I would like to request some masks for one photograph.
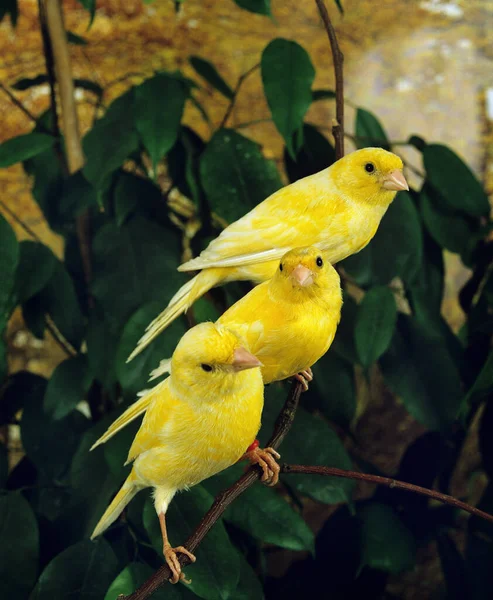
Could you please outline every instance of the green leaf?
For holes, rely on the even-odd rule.
[[[415,565],[416,544],[414,537],[391,507],[375,502],[370,502],[357,511],[363,523],[362,532],[362,566],[367,566],[393,574],[398,574],[410,569]]]
[[[186,331],[184,320],[177,320],[148,347],[132,361],[131,365],[127,364],[126,360],[145,330],[146,326],[163,310],[163,303],[154,301],[141,306],[132,316],[125,325],[118,347],[115,364],[118,380],[127,394],[134,396],[140,391],[145,388],[153,387],[157,382],[148,382],[150,372],[159,365],[160,360],[171,357],[178,342]]]
[[[198,136],[196,132],[186,126],[182,126],[177,141],[168,154],[167,162],[168,164],[168,171],[174,185],[179,189],[182,194],[200,204],[203,199],[203,191],[201,187],[199,171],[199,159],[205,147],[203,140]]]
[[[31,394],[36,394],[36,397],[42,400],[46,384],[46,380],[42,377],[26,371],[18,371],[8,377],[3,387],[0,405],[0,424],[6,424],[13,420],[17,412],[23,408],[26,400],[30,397]]]
[[[61,193],[59,214],[61,219],[68,222],[72,228],[75,218],[90,208],[98,206],[98,199],[97,190],[87,180],[81,171],[78,171],[64,180]]]
[[[47,413],[55,420],[60,420],[66,416],[82,401],[90,386],[91,380],[88,375],[87,366],[87,357],[82,354],[76,357],[67,359],[58,365],[48,383],[44,399],[44,407]]]
[[[283,137],[290,154],[294,159],[296,155],[293,136],[302,126],[305,115],[312,101],[312,93],[311,88],[315,75],[315,70],[307,52],[296,42],[278,38],[269,43],[262,53],[261,64],[261,72],[265,96],[272,114],[273,120],[279,132]]]
[[[37,339],[42,340],[44,339],[46,324],[45,310],[38,300],[37,296],[34,296],[22,305],[22,316],[27,328]]]
[[[92,292],[103,308],[105,319],[113,333],[120,335],[121,329],[135,310],[144,304],[153,300],[160,301],[162,310],[181,284],[186,281],[186,277],[176,271],[180,263],[181,245],[180,237],[174,230],[164,228],[140,216],[135,216],[119,227],[115,224],[109,224],[102,227],[95,236],[93,243],[93,265],[94,275],[92,285]]]
[[[344,10],[342,5],[341,0],[335,0],[336,6],[337,4],[338,9],[341,14],[344,14]]]
[[[229,222],[235,221],[282,186],[282,182],[274,162],[263,157],[260,147],[254,142],[232,130],[223,129],[216,132],[207,146],[201,157],[200,170],[201,180],[212,210]]]
[[[228,99],[232,99],[234,97],[234,93],[230,86],[228,85],[212,63],[204,59],[197,56],[191,56],[189,59],[191,65],[198,74],[202,77],[213,87]]]
[[[365,295],[359,306],[355,329],[355,344],[361,364],[364,368],[369,368],[387,349],[391,341],[397,318],[397,309],[394,297],[391,291],[385,286],[371,288]]]
[[[95,16],[96,6],[96,0],[79,0],[80,4],[90,13],[90,21],[88,27],[89,28],[92,24]]]
[[[221,520],[219,520],[205,538],[196,551],[197,562],[185,569],[186,574],[192,579],[189,589],[205,600],[225,600],[232,597],[238,583],[240,574],[240,561],[236,550],[231,543]],[[196,527],[211,505],[214,498],[201,486],[196,484],[191,490],[179,495],[174,498],[169,507],[166,516],[166,520],[169,538],[172,545],[182,544]],[[149,501],[145,504],[143,518],[144,524],[154,547],[158,553],[162,554],[162,539],[158,519],[153,504]]]
[[[88,367],[92,377],[98,380],[106,389],[110,389],[112,385],[116,382],[116,378],[114,362],[118,341],[117,336],[113,334],[108,324],[101,313],[101,310],[93,310],[90,314],[86,337],[88,363]]]
[[[286,148],[284,152],[284,160],[287,172],[290,182],[293,182],[304,177],[314,174],[330,166],[335,160],[335,150],[326,137],[315,127],[304,123],[303,128],[303,143],[296,156],[295,160],[292,159]]]
[[[121,595],[127,596],[133,592],[148,579],[153,575],[154,571],[150,566],[141,563],[133,562],[128,565],[120,572],[111,585],[106,593],[104,600],[116,600]],[[152,595],[153,600],[178,600],[193,595],[184,591],[184,586],[172,585],[167,585],[156,590]]]
[[[262,584],[250,565],[240,554],[240,575],[237,587],[232,597],[235,600],[264,600],[264,596]]]
[[[84,46],[88,45],[88,43],[86,39],[70,31],[67,31],[67,41],[72,44],[75,45]]]
[[[467,251],[471,243],[471,239],[477,229],[473,220],[464,213],[454,212],[443,210],[443,200],[432,186],[426,183],[421,190],[419,198],[421,211],[424,223],[428,231],[434,240],[442,247],[452,252],[462,254]]]
[[[451,536],[444,532],[439,532],[436,538],[438,552],[446,585],[447,593],[447,600],[461,600],[468,598],[467,579],[464,559],[458,550]]]
[[[239,7],[251,12],[267,16],[271,16],[271,11],[270,0],[233,0]]]
[[[55,137],[41,133],[29,133],[8,140],[0,145],[0,168],[5,168],[19,162],[22,162],[35,156],[54,145],[55,141]]]
[[[314,552],[314,535],[301,516],[291,508],[285,500],[273,490],[262,485],[254,485],[241,495],[226,511],[224,518],[258,540],[292,550],[307,551]],[[204,486],[214,496],[233,484],[243,475],[246,463],[235,465],[204,482]]]
[[[457,417],[461,399],[461,380],[456,366],[444,339],[416,320],[400,313],[397,325],[389,350],[380,358],[380,365],[385,379],[393,391],[401,397],[407,409],[414,418],[430,429],[446,432]]]
[[[118,563],[114,552],[105,540],[94,541],[84,540],[66,549],[55,557],[43,571],[29,600],[86,600],[101,600],[118,572]]]
[[[37,522],[30,506],[20,493],[11,492],[0,496],[0,530],[2,534],[2,543],[0,547],[0,597],[5,598],[18,599],[27,598],[35,582],[38,569],[39,537]]]
[[[8,457],[8,451],[6,447],[3,443],[0,443],[0,489],[5,487],[9,472]]]
[[[438,144],[429,144],[423,150],[423,159],[428,181],[443,198],[449,210],[463,212],[474,217],[485,216],[489,214],[490,206],[487,195],[479,181],[467,165],[449,147]]]
[[[358,108],[356,114],[355,135],[357,139],[355,141],[357,148],[374,147],[381,147],[390,151],[390,147],[387,136],[377,117],[368,111]]]
[[[156,172],[157,164],[173,146],[177,138],[185,103],[188,93],[182,82],[178,79],[161,73],[147,80],[135,89],[136,126],[143,143],[148,152],[153,164],[154,175]]]
[[[353,366],[350,362],[339,356],[332,350],[325,354],[312,368],[314,379],[304,397],[308,402],[314,401],[326,418],[344,428],[348,430],[356,412],[356,397]]]
[[[134,87],[118,98],[111,104],[103,118],[99,119],[94,126],[86,135],[83,140],[83,148],[87,159],[83,169],[83,173],[87,180],[97,188],[103,188],[107,183],[109,175],[121,166],[126,158],[138,148],[139,142],[134,117],[136,110],[134,104]]]
[[[22,241],[19,246],[19,262],[16,273],[16,297],[17,303],[22,304],[42,290],[51,278],[57,262],[55,257],[49,248],[43,244],[30,241]]]
[[[13,230],[1,213],[0,216],[0,311],[0,339],[12,308],[12,296],[17,266],[19,258],[19,245],[17,239]]]
[[[312,102],[316,102],[322,100],[331,99],[335,99],[336,97],[335,91],[331,90],[325,90],[322,89],[318,90],[313,90],[312,93]]]
[[[127,221],[129,216],[137,212],[144,216],[148,216],[152,218],[153,214],[152,209],[163,202],[163,198],[159,187],[150,180],[133,174],[122,171],[118,174],[114,188],[114,209],[117,224],[120,226]]]
[[[354,339],[354,333],[358,306],[353,298],[347,292],[343,292],[343,304],[341,312],[341,319],[331,349],[343,359],[352,364],[357,363],[358,359]]]
[[[386,285],[396,276],[401,277],[407,285],[412,283],[418,275],[422,263],[423,249],[423,235],[419,216],[410,194],[404,192],[400,192],[389,208],[384,216],[376,234],[367,247],[358,253],[344,260],[342,264],[347,272],[354,277],[358,284],[366,286],[373,285]]]
[[[17,0],[3,0],[0,6],[0,22],[2,21],[6,14],[10,14],[11,23],[14,28],[16,27],[18,16],[18,7]]]

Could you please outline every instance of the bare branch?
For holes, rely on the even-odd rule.
[[[37,119],[16,97],[6,86],[0,83],[0,88],[9,98],[14,105],[18,108],[32,121],[37,125],[38,125],[39,129],[47,133],[52,133],[44,127],[40,124],[39,124]]]
[[[344,103],[343,80],[343,63],[344,57],[339,47],[336,34],[326,8],[324,0],[315,0],[326,31],[330,42],[333,59],[335,78],[336,106],[336,119],[332,127],[332,131],[335,142],[335,147],[336,159],[341,159],[344,155]]]
[[[260,67],[260,64],[258,63],[251,68],[240,76],[233,92],[233,96],[228,107],[224,116],[220,124],[220,128],[225,127],[228,120],[233,110],[238,95],[241,87],[244,82],[254,71]]]

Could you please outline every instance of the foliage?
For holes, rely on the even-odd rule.
[[[39,129],[0,145],[0,167],[20,162],[33,180],[33,194],[52,228],[64,237],[66,250],[63,263],[37,240],[18,243],[7,220],[0,215],[0,425],[19,422],[25,456],[7,478],[7,452],[0,446],[0,521],[3,534],[0,567],[2,597],[36,600],[66,598],[113,600],[120,593],[129,593],[162,563],[159,527],[146,491],[131,503],[127,515],[95,543],[87,539],[95,523],[127,473],[122,466],[137,423],[91,454],[88,447],[147,384],[148,372],[170,353],[188,325],[182,317],[129,366],[124,362],[145,327],[187,278],[175,270],[182,258],[181,233],[168,213],[161,175],[165,171],[172,186],[189,197],[204,226],[192,239],[193,252],[200,252],[219,231],[217,223],[235,220],[281,186],[285,174],[291,182],[331,165],[335,150],[320,130],[303,120],[312,102],[334,99],[333,91],[312,89],[315,71],[307,52],[292,40],[274,39],[259,56],[264,92],[276,126],[285,143],[284,166],[265,158],[259,145],[234,129],[216,128],[208,141],[181,122],[184,108],[203,79],[232,103],[236,94],[212,63],[197,55],[189,59],[199,79],[192,81],[175,72],[159,72],[115,100],[84,137],[85,167],[69,178],[55,148],[62,143]],[[428,430],[405,453],[397,477],[426,486],[437,480],[445,492],[470,424],[481,414],[480,445],[485,472],[493,477],[493,448],[489,437],[493,423],[493,353],[489,353],[493,309],[492,242],[488,242],[489,206],[484,190],[466,164],[449,148],[413,136],[409,141],[421,150],[426,174],[421,185],[397,196],[368,248],[341,263],[345,293],[342,321],[332,349],[314,368],[315,377],[282,450],[285,461],[349,468],[354,464],[346,447],[356,415],[356,374],[380,371],[387,386],[402,400],[408,412]],[[254,485],[230,507],[199,548],[197,565],[189,568],[192,585],[166,588],[166,598],[256,599],[263,597],[299,597],[295,577],[316,587],[330,578],[337,599],[365,584],[366,594],[377,598],[389,576],[413,567],[416,548],[436,537],[449,590],[461,586],[482,597],[476,580],[491,577],[493,533],[471,520],[464,559],[446,531],[455,525],[449,513],[420,500],[378,491],[367,501],[353,502],[353,481],[312,476],[289,476],[277,490]],[[21,306],[27,326],[37,338],[43,336],[48,323],[66,341],[67,357],[48,380],[25,372],[7,376],[5,329],[15,306]],[[177,497],[171,505],[168,522],[172,543],[182,543],[211,504],[213,496],[237,479],[243,468],[236,466]],[[459,297],[467,322],[458,337],[441,317],[445,249],[458,255],[472,272]],[[375,114],[359,108],[355,124],[358,147],[372,144],[393,148]],[[300,552],[298,564],[279,579],[267,578],[265,557],[272,546]],[[91,221],[92,282],[87,286],[76,236],[76,219],[87,210]],[[195,318],[210,318],[239,292],[236,284],[213,292],[196,306]],[[280,384],[268,387],[261,439],[267,439],[287,389]],[[304,519],[307,501],[340,505],[315,536]],[[270,16],[269,0],[234,0],[243,9]],[[46,75],[19,82],[19,90],[44,83]],[[347,292],[347,277],[359,288],[359,303]],[[6,4],[1,14],[17,15],[15,2]],[[482,500],[486,510],[493,509],[490,489]],[[82,0],[94,18],[95,1]]]

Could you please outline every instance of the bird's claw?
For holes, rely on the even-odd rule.
[[[306,369],[301,371],[295,375],[294,376],[295,379],[300,382],[303,386],[303,391],[307,391],[309,387],[308,385],[313,379],[313,373],[310,367]]]
[[[268,486],[273,486],[277,484],[279,480],[280,467],[277,461],[280,457],[280,454],[272,448],[269,447],[264,449],[256,448],[246,453],[244,457],[253,465],[257,464],[261,467],[262,471],[261,481]]]
[[[163,548],[163,555],[171,571],[171,576],[169,579],[170,583],[175,584],[179,582],[180,580],[187,584],[191,582],[191,580],[186,579],[185,575],[183,572],[177,556],[177,553],[185,554],[190,559],[192,563],[196,561],[196,557],[184,547],[180,546],[173,548],[169,545],[165,545]]]

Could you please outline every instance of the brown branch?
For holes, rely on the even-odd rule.
[[[228,107],[224,116],[220,124],[219,128],[225,127],[228,120],[233,110],[238,95],[241,87],[244,82],[254,71],[260,67],[260,62],[251,68],[240,76],[238,80],[235,88],[233,92],[233,96]]]
[[[434,490],[422,487],[417,485],[386,477],[322,466],[290,465],[284,463],[281,467],[281,472],[285,474],[311,474],[325,476],[331,476],[367,482],[385,486],[390,488],[403,490],[425,496],[465,511],[486,521],[493,522],[493,515],[492,515],[453,497]]]
[[[197,548],[208,532],[219,519],[229,505],[260,478],[261,471],[256,467],[251,467],[237,482],[216,497],[213,504],[194,531],[183,545],[192,553]],[[275,424],[274,431],[268,445],[275,449],[279,447],[292,425],[302,389],[302,385],[298,382],[294,382],[281,412]],[[164,565],[155,573],[131,595],[126,600],[143,600],[147,598],[168,581],[172,573],[167,565]],[[183,554],[179,554],[179,561],[182,567],[190,564],[189,558]]]
[[[49,314],[45,314],[46,322],[46,327],[52,336],[54,340],[65,353],[68,357],[73,358],[79,354],[77,352],[61,333],[57,327]]]
[[[336,119],[332,127],[332,131],[335,142],[335,149],[336,159],[341,159],[344,155],[344,103],[343,80],[343,63],[344,57],[339,47],[336,34],[326,8],[324,0],[315,0],[326,31],[330,42],[333,59],[335,78],[336,106]]]
[[[6,86],[0,83],[0,88],[9,98],[14,105],[18,108],[31,120],[36,124],[41,131],[51,134],[52,132],[39,123],[37,119],[16,97]]]
[[[40,25],[45,61],[50,91],[50,96],[52,116],[52,133],[57,139],[56,151],[65,169],[66,167],[60,144],[61,134],[58,122],[58,116],[56,92],[55,86],[56,82],[53,53],[52,46],[48,29],[46,8],[43,0],[38,0],[38,4]]]
[[[20,226],[26,231],[26,233],[39,243],[42,243],[40,239],[34,231],[14,212],[0,199],[0,207]]]

